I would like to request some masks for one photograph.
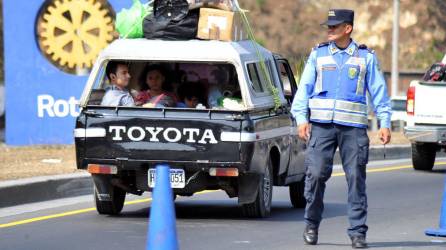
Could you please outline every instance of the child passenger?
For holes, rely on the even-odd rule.
[[[181,101],[177,103],[177,107],[188,108],[206,108],[201,104],[205,98],[204,97],[204,89],[202,85],[200,83],[196,82],[184,82],[178,89],[178,95]]]

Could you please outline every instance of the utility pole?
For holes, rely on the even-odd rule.
[[[398,93],[399,72],[398,63],[398,58],[399,52],[398,48],[399,40],[399,4],[400,0],[394,0],[393,11],[394,12],[393,19],[393,29],[392,50],[392,63],[391,84],[391,97],[395,97]]]

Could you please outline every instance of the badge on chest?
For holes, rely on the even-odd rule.
[[[350,67],[348,71],[348,75],[350,79],[355,79],[357,76],[358,71],[357,68],[353,67]]]

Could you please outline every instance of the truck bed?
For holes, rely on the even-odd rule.
[[[428,125],[426,124],[446,125],[446,82],[424,82],[420,81],[415,87],[415,107],[413,119],[413,124]]]

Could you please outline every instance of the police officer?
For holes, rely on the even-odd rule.
[[[297,93],[292,106],[292,112],[298,124],[298,133],[300,138],[308,142],[306,163],[307,167],[305,189],[305,196],[307,203],[305,211],[305,217],[306,227],[303,235],[305,244],[317,244],[319,227],[324,206],[323,201],[326,181],[330,178],[332,171],[333,157],[337,147],[339,147],[343,168],[346,176],[348,188],[348,214],[350,225],[347,231],[352,241],[352,248],[367,248],[366,233],[368,229],[366,222],[367,213],[366,180],[366,165],[368,161],[369,139],[367,133],[368,120],[367,115],[366,92],[370,93],[375,112],[380,122],[379,136],[382,144],[387,144],[390,140],[390,124],[391,110],[386,85],[375,54],[364,45],[359,45],[351,39],[354,19],[354,11],[345,9],[331,9],[328,14],[328,19],[323,25],[328,27],[328,42],[320,44],[313,49],[304,70]]]

